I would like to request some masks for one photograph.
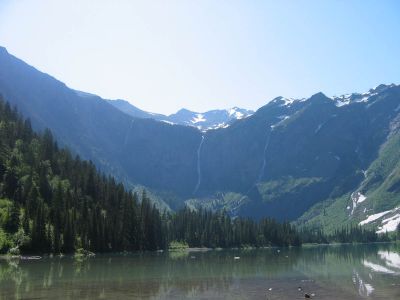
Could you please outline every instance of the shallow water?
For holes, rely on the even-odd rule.
[[[70,257],[56,258],[45,258],[33,261],[0,259],[0,299],[304,299],[304,293],[314,294],[313,299],[400,299],[400,245],[373,245],[320,246],[309,248],[242,250],[231,250],[179,253],[152,253],[121,255],[101,255],[79,262]]]

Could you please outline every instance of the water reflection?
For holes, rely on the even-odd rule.
[[[38,261],[29,261],[0,259],[0,299],[27,298],[53,299],[62,296],[63,299],[173,299],[179,298],[202,299],[256,299],[268,297],[268,299],[289,299],[304,298],[304,291],[316,293],[318,299],[360,299],[364,298],[385,299],[400,299],[400,251],[396,245],[372,245],[352,246],[327,246],[323,247],[282,249],[234,250],[184,253],[151,253],[124,255],[99,255],[95,258],[76,262],[72,257],[54,258],[45,258]]]

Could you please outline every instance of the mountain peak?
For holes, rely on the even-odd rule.
[[[182,108],[178,110],[175,114],[190,113],[197,113],[190,110],[185,108]]]
[[[346,95],[336,96],[332,97],[332,99],[335,103],[335,105],[339,107],[350,104],[355,103],[364,102],[368,102],[372,96],[376,96],[378,94],[386,91],[391,88],[397,87],[397,85],[392,83],[392,84],[387,85],[385,84],[381,84],[376,87],[369,90],[368,92],[360,93],[344,94]]]
[[[7,54],[9,54],[6,48],[1,46],[0,47],[0,53]]]
[[[310,101],[312,99],[321,99],[328,98],[324,93],[320,92],[319,92],[315,94],[310,97]]]
[[[381,84],[377,86],[376,87],[369,90],[370,93],[379,93],[384,91],[390,88],[395,87],[396,87],[396,85],[392,83],[392,84],[387,85],[385,84]]]
[[[290,106],[294,103],[301,102],[305,100],[304,98],[300,99],[291,98],[287,98],[282,96],[279,96],[275,98],[270,102],[274,103],[278,103],[280,107],[281,106]]]

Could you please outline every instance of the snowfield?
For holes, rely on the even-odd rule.
[[[400,222],[400,207],[397,207],[391,210],[385,211],[375,214],[369,216],[364,220],[359,223],[359,225],[363,226],[364,225],[379,220],[380,224],[378,227],[377,233],[379,233],[392,232],[396,230],[398,225]],[[386,218],[382,217],[386,216]]]

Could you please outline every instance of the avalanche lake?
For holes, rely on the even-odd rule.
[[[304,299],[306,292],[313,299],[400,299],[400,244],[370,244],[362,245],[317,246],[297,248],[278,248],[243,250],[224,250],[169,252],[157,252],[125,254],[99,254],[92,258],[77,261],[72,256],[56,257],[47,257],[37,260],[13,259],[0,258],[0,299]]]

